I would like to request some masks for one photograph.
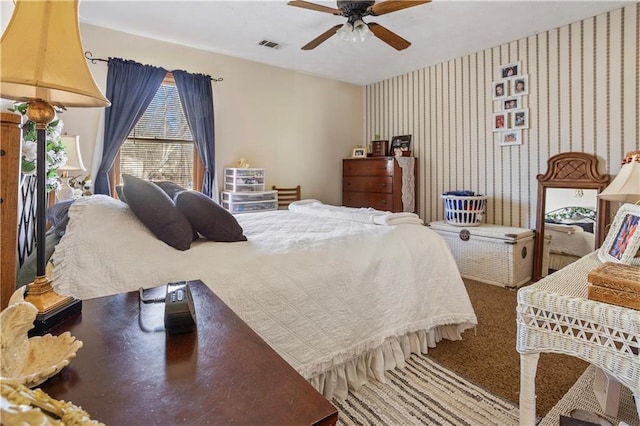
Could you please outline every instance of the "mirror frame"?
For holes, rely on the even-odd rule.
[[[537,175],[538,185],[538,193],[536,223],[536,234],[534,245],[533,280],[538,281],[542,275],[544,231],[544,223],[547,188],[565,188],[596,189],[599,195],[609,184],[610,176],[605,174],[600,174],[597,170],[598,159],[595,155],[579,152],[568,152],[555,155],[548,159],[547,173]],[[597,246],[594,250],[601,246],[605,237],[606,218],[608,217],[608,202],[599,198],[597,204],[595,238]]]

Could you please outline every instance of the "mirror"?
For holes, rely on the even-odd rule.
[[[598,173],[597,168],[598,160],[594,155],[576,152],[557,154],[549,159],[547,171],[544,175],[538,175],[538,195],[536,233],[534,255],[533,278],[534,282],[547,275],[548,269],[559,269],[598,248],[604,240],[608,204],[605,200],[601,200],[596,197],[609,184],[609,176]]]

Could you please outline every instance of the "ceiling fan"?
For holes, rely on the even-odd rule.
[[[365,16],[378,16],[430,2],[431,0],[412,1],[406,0],[389,0],[380,2],[372,1],[337,1],[338,9],[301,0],[288,1],[289,5],[349,18],[347,23],[334,26],[305,45],[301,50],[309,50],[313,49],[335,34],[339,35],[343,39],[353,41],[363,41],[373,35],[398,50],[406,49],[411,43],[381,25],[374,23],[366,23],[361,19]]]

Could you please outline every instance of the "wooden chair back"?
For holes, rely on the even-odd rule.
[[[278,191],[278,209],[287,209],[290,203],[301,199],[301,188],[299,184],[295,187],[278,187],[274,185],[272,189]]]

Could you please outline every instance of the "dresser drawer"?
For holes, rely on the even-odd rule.
[[[393,178],[390,176],[379,176],[381,177],[373,176],[350,176],[343,178],[343,191],[357,191],[383,193],[389,193],[393,192]]]
[[[362,207],[364,206],[371,207],[377,210],[390,211],[393,209],[393,194],[362,192],[343,191],[343,205],[349,207]]]
[[[370,176],[393,175],[394,171],[394,158],[381,158],[379,159],[366,159],[344,160],[343,165],[343,176]]]

